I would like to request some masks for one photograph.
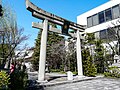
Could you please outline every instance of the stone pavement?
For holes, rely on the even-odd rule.
[[[84,81],[96,79],[103,78],[103,76],[91,77],[87,77],[83,76],[81,77],[75,76],[74,75],[73,80],[67,80],[67,76],[61,76],[63,77],[59,76],[61,77],[54,76],[53,77],[49,77],[48,80],[48,81],[41,83],[43,82],[39,83],[39,85],[47,87],[52,86],[65,84],[74,83]],[[50,79],[49,80],[49,78],[50,78]],[[51,78],[52,78],[52,79],[51,80]]]
[[[106,78],[98,78],[100,79],[95,79],[84,81],[77,82],[75,83],[70,83],[66,84],[58,85],[47,87],[43,87],[43,90],[120,90],[120,79],[112,79],[108,78],[110,79]]]
[[[120,79],[116,79],[104,78],[103,76],[91,77],[80,77],[74,76],[74,80],[67,80],[67,76],[66,74],[54,73],[46,73],[46,78],[48,81],[35,84],[35,86],[33,85],[33,89],[31,89],[29,90],[34,90],[34,87],[35,88],[36,88],[35,90],[116,90],[120,90]],[[29,76],[31,80],[37,80],[37,72],[32,72],[34,73],[29,73]]]

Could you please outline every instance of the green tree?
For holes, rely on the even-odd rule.
[[[24,41],[28,39],[28,36],[24,35],[23,36],[23,32],[24,28],[18,28],[17,22],[16,20],[16,16],[15,11],[14,13],[10,6],[4,5],[3,6],[3,12],[4,12],[2,17],[0,17],[0,30],[1,30],[0,32],[2,32],[0,35],[0,42],[1,40],[0,45],[0,47],[2,47],[0,50],[1,54],[2,52],[2,56],[0,56],[0,58],[2,58],[1,62],[3,66],[7,61],[10,63],[10,60],[14,60],[13,59],[15,56],[15,50],[19,48],[17,47]],[[8,65],[9,68],[9,64]]]
[[[95,37],[94,33],[89,33],[87,34],[86,35],[85,45],[88,49],[89,48],[90,55],[92,56],[93,63],[95,64],[97,71],[97,73],[104,73],[105,68],[109,65],[107,65],[107,60],[109,59],[105,58],[105,54],[108,58],[108,55],[105,53],[107,52],[103,45],[103,40],[101,39],[95,39]]]
[[[34,52],[32,57],[33,57],[32,61],[34,69],[37,70],[38,70],[39,62],[40,49],[40,45],[41,35],[41,31],[39,31],[37,38],[36,40],[35,38],[36,43],[35,44]]]
[[[105,51],[103,46],[102,45],[102,41],[101,40],[97,40],[95,44],[96,46],[95,53],[96,51],[95,55],[95,59],[94,62],[95,62],[98,74],[99,73],[104,73],[105,63],[105,54],[104,56]]]
[[[55,66],[59,64],[58,61],[60,61],[58,57],[57,59],[58,54],[57,56],[54,52],[53,54],[51,50],[53,46],[54,48],[56,44],[62,42],[60,41],[64,39],[56,33],[52,32],[49,32],[48,30],[48,34],[47,47],[47,56],[46,60],[47,58],[47,62],[50,66],[54,67],[52,66],[57,67]],[[41,31],[39,31],[37,38],[35,41],[36,41],[35,46],[33,57],[33,65],[35,70],[38,70],[39,60],[40,49],[41,37]],[[51,27],[56,27],[56,25],[50,23],[48,24],[53,26]],[[54,63],[54,64],[51,63],[55,62]]]
[[[83,43],[82,47],[83,45],[82,49],[83,48],[82,52],[83,66],[83,72],[85,76],[95,76],[97,72],[96,73],[96,69],[93,59],[94,61],[93,55],[92,57],[93,53],[91,51],[92,46],[94,46],[95,40],[94,34],[92,33],[88,33],[87,35],[86,33],[85,40],[84,39]]]
[[[89,49],[87,48],[82,51],[83,67],[83,74],[86,76],[95,76],[97,72],[97,71],[93,62],[92,57],[90,54]]]

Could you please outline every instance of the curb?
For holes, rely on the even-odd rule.
[[[76,80],[75,79],[73,80],[64,81],[58,82],[50,82],[42,83],[38,83],[38,88],[40,86],[41,88],[41,86],[45,87],[49,87],[59,85],[67,84],[80,82],[85,81],[98,79],[103,78],[105,78],[101,76],[99,77],[90,77],[80,78]]]

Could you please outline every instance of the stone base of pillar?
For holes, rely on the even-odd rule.
[[[42,81],[38,80],[37,81],[38,83],[43,84],[49,82],[46,80]]]
[[[81,78],[85,78],[87,76],[82,75],[78,75],[75,77],[80,79]]]

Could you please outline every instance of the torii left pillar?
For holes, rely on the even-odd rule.
[[[43,23],[43,29],[41,37],[41,42],[40,51],[39,64],[39,68],[38,77],[38,81],[44,81],[45,79],[45,70],[46,58],[46,54],[47,40],[48,26],[48,20],[45,19]]]
[[[77,40],[76,45],[77,43],[77,49],[76,47],[77,51],[77,65],[78,73],[78,77],[83,77],[83,72],[82,61],[81,48],[80,33],[78,29],[77,31]]]

